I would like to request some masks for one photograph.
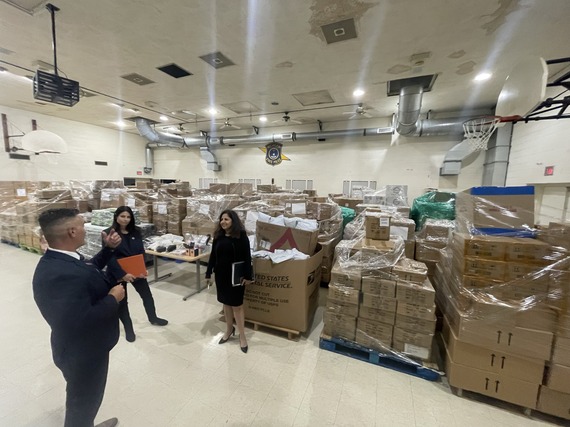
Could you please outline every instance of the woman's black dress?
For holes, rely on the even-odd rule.
[[[245,288],[244,286],[232,286],[232,262],[244,261],[246,265],[244,278],[250,281],[252,276],[251,267],[251,257],[249,240],[244,230],[242,232],[239,239],[226,236],[219,237],[214,240],[206,274],[206,279],[211,276],[212,270],[215,274],[215,280],[217,292],[217,298],[220,303],[231,306],[241,306],[243,303]]]

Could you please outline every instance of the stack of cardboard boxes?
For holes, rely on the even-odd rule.
[[[446,344],[447,368],[449,381],[452,386],[474,391],[529,408],[535,409],[539,387],[542,382],[545,365],[550,358],[557,312],[542,301],[547,299],[549,277],[539,273],[549,258],[556,255],[538,241],[490,236],[466,236],[455,233],[451,245],[452,251],[437,270],[438,302],[444,314],[444,339]],[[525,271],[532,275],[523,278]],[[533,303],[524,306],[525,301]]]
[[[569,358],[570,342],[567,324],[570,275],[566,250],[536,239],[519,237],[526,234],[525,225],[532,224],[534,197],[531,188],[480,188],[468,190],[458,197],[459,204],[457,222],[458,232],[454,232],[448,248],[436,270],[435,280],[438,304],[444,315],[443,330],[447,373],[450,385],[558,416],[570,418]],[[506,232],[510,237],[495,235]],[[472,193],[474,200],[467,199]]]
[[[395,351],[417,359],[430,360],[435,326],[435,291],[427,279],[427,269],[425,264],[404,257],[405,245],[401,236],[390,236],[391,218],[384,213],[368,212],[365,218],[365,237],[351,243],[351,247],[341,244],[337,251],[337,260],[332,270],[326,309],[324,315],[324,334],[343,338],[380,351]],[[346,262],[350,256],[351,261]]]

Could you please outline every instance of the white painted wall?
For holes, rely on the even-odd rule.
[[[546,225],[551,221],[560,221],[566,219],[567,187],[570,187],[570,169],[568,165],[570,161],[570,146],[569,142],[570,130],[570,119],[565,119],[514,124],[512,145],[507,180],[507,185],[519,185],[532,184],[536,186],[536,224]],[[545,166],[554,166],[554,176],[544,176]]]
[[[218,178],[218,182],[236,182],[240,179],[261,179],[262,184],[269,184],[273,178],[276,185],[284,187],[287,179],[311,179],[319,195],[342,192],[343,180],[376,180],[378,186],[390,184],[408,184],[410,200],[423,193],[424,188],[433,187],[445,191],[459,191],[472,186],[481,185],[484,155],[473,156],[458,177],[439,177],[439,170],[445,154],[457,141],[444,138],[410,138],[381,136],[341,139],[330,139],[324,142],[310,141],[285,142],[283,152],[290,159],[277,166],[270,166],[265,161],[265,155],[257,146],[249,145],[216,149],[216,156],[223,169],[219,172],[208,171],[197,147],[183,150],[173,149],[159,149],[154,151],[155,165],[152,178],[170,178],[190,181],[193,186],[198,186],[199,178]],[[0,156],[0,180],[66,180],[121,179],[126,176],[133,177],[144,167],[146,140],[137,135],[0,106],[0,112],[7,114],[11,135],[31,130],[31,119],[37,119],[39,129],[49,130],[61,136],[69,145],[70,153],[48,159],[42,155],[33,157],[31,161],[11,160],[4,151]],[[108,161],[109,166],[94,166],[94,160]]]
[[[0,159],[0,180],[58,181],[108,179],[121,179],[125,176],[136,176],[136,172],[144,167],[145,156],[144,149],[146,141],[140,136],[77,122],[0,106],[0,112],[7,115],[9,135],[17,135],[32,131],[31,119],[36,119],[38,129],[51,131],[62,137],[68,145],[69,153],[59,155],[32,155],[30,161],[9,159],[2,140]],[[10,143],[21,147],[20,138],[11,138]],[[95,160],[108,162],[108,166],[95,166]],[[21,150],[20,154],[27,154]]]

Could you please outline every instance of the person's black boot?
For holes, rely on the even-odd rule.
[[[157,326],[164,326],[168,324],[168,320],[160,318],[156,315],[156,311],[153,297],[150,295],[147,297],[146,295],[143,299],[143,305],[150,323]]]
[[[164,319],[157,317],[153,318],[155,319],[150,320],[151,325],[164,326],[168,324],[168,320]]]
[[[134,342],[136,339],[136,334],[135,336],[133,325],[128,308],[128,305],[125,303],[120,306],[119,311],[119,317],[124,326],[126,339],[129,342]]]

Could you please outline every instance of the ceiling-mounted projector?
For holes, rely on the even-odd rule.
[[[80,100],[79,87],[79,82],[65,78],[55,74],[51,74],[40,70],[37,70],[33,80],[33,95],[35,99],[58,104],[70,107],[76,104]]]
[[[37,70],[33,80],[33,94],[34,98],[43,101],[71,107],[77,103],[80,99],[79,88],[79,82],[59,76],[57,62],[57,50],[55,26],[55,12],[61,10],[49,2],[46,7],[49,11],[51,16],[54,59],[54,70],[55,74],[51,74],[41,70]]]

